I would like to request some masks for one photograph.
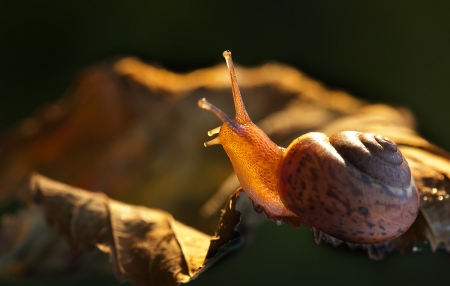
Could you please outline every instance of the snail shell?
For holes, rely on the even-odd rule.
[[[286,150],[280,164],[278,187],[282,200],[286,207],[299,216],[306,223],[329,235],[348,242],[368,244],[385,242],[399,236],[407,230],[414,221],[418,213],[419,201],[417,190],[408,165],[396,144],[389,139],[378,135],[349,131],[334,134],[329,139],[324,133],[308,133],[294,140]]]

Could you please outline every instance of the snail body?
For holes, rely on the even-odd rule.
[[[208,132],[210,136],[218,134],[213,140],[206,142],[205,146],[221,144],[229,157],[242,188],[257,207],[273,219],[297,226],[299,221],[307,225],[334,237],[348,242],[366,244],[385,242],[399,236],[409,228],[416,218],[419,208],[419,199],[416,187],[408,165],[395,143],[382,136],[351,131],[340,132],[328,138],[325,134],[316,132],[307,133],[297,138],[285,149],[272,142],[265,133],[251,121],[245,109],[239,90],[230,51],[224,51],[224,55],[230,72],[236,115],[234,121],[219,109],[203,99],[199,101],[199,106],[214,113],[224,124]]]

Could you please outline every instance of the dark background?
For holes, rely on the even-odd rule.
[[[228,49],[232,50],[235,62],[249,67],[273,60],[290,64],[333,87],[343,88],[357,96],[375,102],[385,102],[409,107],[417,115],[420,131],[424,136],[449,151],[450,137],[447,126],[450,121],[450,89],[449,85],[450,65],[450,1],[316,1],[226,1],[216,2],[208,0],[200,1],[8,1],[0,0],[0,130],[4,130],[29,114],[42,104],[60,98],[68,88],[75,74],[83,68],[115,56],[132,55],[175,71],[187,71],[223,62],[222,51]],[[208,271],[192,284],[201,285],[227,285],[241,281],[242,285],[261,284],[271,285],[285,281],[289,284],[310,285],[328,283],[339,283],[372,285],[396,283],[450,285],[450,262],[443,250],[433,255],[426,251],[409,256],[394,255],[385,262],[379,263],[368,261],[362,253],[322,246],[315,246],[308,231],[277,227],[269,223],[260,229],[253,244]]]

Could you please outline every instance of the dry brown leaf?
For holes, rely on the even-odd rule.
[[[220,148],[204,150],[200,144],[207,139],[205,133],[217,124],[210,116],[197,108],[197,100],[205,96],[225,110],[231,110],[230,84],[225,65],[200,70],[185,74],[177,74],[145,64],[131,57],[90,68],[81,74],[66,97],[45,107],[10,130],[0,142],[0,203],[10,198],[32,170],[85,189],[104,192],[113,198],[160,208],[170,212],[176,218],[211,234],[218,223],[214,215],[207,219],[198,215],[197,210],[231,170],[231,166]],[[421,213],[411,229],[399,238],[386,244],[365,246],[348,245],[353,248],[364,248],[373,259],[381,259],[394,249],[406,254],[413,249],[414,243],[429,240],[433,250],[443,244],[449,251],[448,190],[449,155],[416,134],[413,116],[407,110],[380,104],[370,105],[342,91],[332,90],[287,65],[267,64],[256,68],[237,68],[241,89],[251,117],[279,144],[286,147],[292,139],[310,131],[321,131],[329,134],[346,129],[377,133],[390,137],[400,145],[411,166],[421,193]],[[238,216],[232,205],[228,206],[217,234],[223,239],[213,239],[208,256],[219,257],[215,244],[236,240],[234,228]],[[203,213],[212,214],[220,208],[238,186],[234,178],[226,178],[222,190],[208,205],[213,206]],[[81,210],[92,204],[102,209],[104,221],[107,202],[112,201],[105,196],[96,194],[85,195],[100,198],[94,203],[87,201],[76,206]],[[120,259],[128,256],[117,253],[114,269],[120,274],[125,269]],[[315,231],[316,242],[329,241],[336,245],[342,243]],[[190,230],[174,222],[171,227],[180,237]],[[186,259],[186,265],[197,265],[202,258],[195,256]],[[182,244],[186,253],[196,250],[197,244]],[[181,276],[188,277],[196,272],[187,266]],[[77,233],[70,241],[78,242],[87,238]],[[116,209],[124,210],[124,204],[113,201]],[[114,240],[111,246],[99,246],[113,253]],[[237,201],[235,195],[229,202]]]
[[[117,279],[121,281],[129,281],[136,285],[176,285],[187,282],[195,276],[204,266],[207,260],[213,258],[220,248],[239,236],[233,229],[239,222],[239,215],[235,210],[236,196],[229,201],[229,205],[224,212],[218,232],[213,238],[173,219],[171,215],[160,210],[129,205],[110,199],[105,194],[97,194],[56,182],[38,174],[33,174],[30,180],[30,190],[35,201],[43,206],[47,220],[63,234],[73,246],[86,246],[90,248],[94,246],[105,252],[110,254],[110,259]]]

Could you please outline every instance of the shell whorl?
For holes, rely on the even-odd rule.
[[[411,178],[411,172],[408,164],[402,155],[400,150],[394,142],[388,138],[382,136],[369,133],[363,133],[352,131],[345,131],[332,135],[329,139],[331,144],[345,160],[349,161],[353,165],[362,172],[379,181],[390,186],[403,188],[409,186]]]

